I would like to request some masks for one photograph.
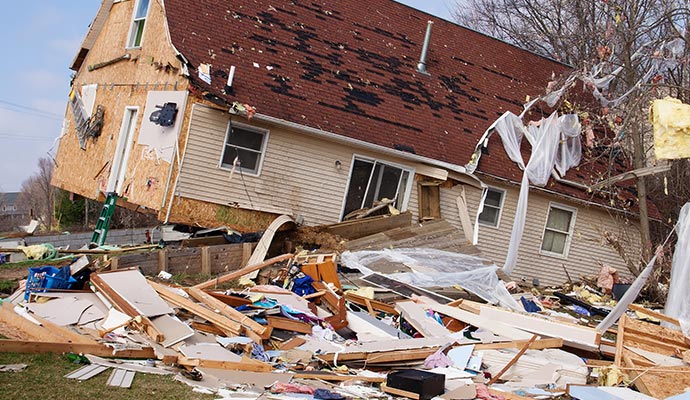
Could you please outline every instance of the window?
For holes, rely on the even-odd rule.
[[[482,213],[479,216],[479,222],[483,225],[498,227],[499,225],[502,207],[505,196],[505,191],[494,188],[488,188]]]
[[[575,221],[575,215],[576,209],[551,203],[550,205],[546,224],[542,241],[541,249],[542,253],[559,255],[562,256],[567,256],[569,246]]]
[[[222,156],[221,163],[221,167],[230,169],[234,166],[244,172],[255,175],[259,175],[265,149],[265,145],[268,132],[246,125],[234,123],[231,121],[229,125]]]
[[[135,7],[135,12],[133,16],[132,25],[128,41],[128,47],[132,48],[135,47],[140,47],[141,45],[145,22],[147,15],[149,7],[149,0],[137,0]]]
[[[383,163],[378,161],[355,158],[352,167],[349,186],[347,191],[343,213],[343,218],[350,213],[359,209],[372,207],[374,202],[384,199],[394,200],[392,205],[399,209],[404,208],[409,187],[411,171],[406,169]]]

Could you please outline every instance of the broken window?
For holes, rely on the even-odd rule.
[[[149,0],[137,0],[135,7],[135,12],[133,16],[132,25],[128,41],[128,47],[132,48],[141,46],[142,39],[144,28],[145,22],[147,15],[149,7]]]
[[[479,222],[483,225],[494,227],[498,227],[499,225],[502,208],[505,195],[505,191],[495,188],[488,188],[482,212],[479,216]]]
[[[541,249],[542,253],[553,254],[567,257],[567,253],[571,238],[575,220],[576,209],[569,207],[552,203],[549,208],[549,211],[542,241]]]
[[[238,168],[243,172],[256,175],[259,174],[264,152],[267,135],[266,131],[246,125],[231,122],[227,131],[223,153],[221,161],[221,167],[232,169],[233,167]]]
[[[405,205],[410,179],[410,170],[387,164],[378,161],[355,158],[353,164],[343,213],[343,217],[356,210],[372,207],[375,201],[379,201],[384,199],[393,200],[392,205],[400,210]]]

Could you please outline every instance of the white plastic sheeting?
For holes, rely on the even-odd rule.
[[[681,210],[676,228],[678,239],[673,257],[669,291],[666,303],[665,314],[679,320],[684,335],[690,336],[690,203],[686,203]]]
[[[435,286],[446,287],[457,285],[490,303],[497,304],[517,310],[522,310],[495,274],[499,267],[494,264],[487,264],[487,260],[479,257],[429,248],[400,248],[369,251],[344,252],[341,256],[341,262],[348,267],[356,269],[365,274],[376,272],[368,267],[372,264],[382,260],[400,263],[410,268],[412,272],[389,274],[387,276],[405,283],[420,287],[431,287]]]
[[[547,118],[525,127],[520,117],[510,112],[506,112],[494,125],[502,140],[506,152],[511,160],[515,162],[524,170],[509,247],[503,269],[508,274],[512,273],[517,261],[518,251],[523,232],[528,203],[529,183],[539,186],[545,186],[554,168],[563,176],[568,169],[579,164],[581,156],[580,125],[577,115],[569,114],[559,117],[555,112]],[[525,166],[520,149],[523,136],[527,137],[532,146],[531,157]]]

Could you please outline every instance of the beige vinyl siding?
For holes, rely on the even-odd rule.
[[[536,277],[542,286],[549,285],[560,285],[568,280],[562,267],[565,265],[572,279],[579,282],[581,275],[597,275],[600,268],[600,262],[617,268],[621,276],[629,276],[627,268],[621,257],[610,247],[606,245],[603,239],[603,232],[608,231],[625,238],[623,244],[630,254],[639,255],[639,233],[637,223],[625,226],[612,215],[602,208],[575,203],[559,197],[551,196],[537,190],[531,190],[529,197],[529,203],[524,232],[520,248],[517,266],[511,277],[516,280],[525,279],[529,284]],[[502,266],[508,249],[519,191],[516,186],[490,185],[507,191],[498,228],[483,225],[479,225],[479,239],[478,246],[484,256],[494,261],[497,265]],[[567,258],[540,254],[541,242],[550,202],[576,208],[575,223]],[[443,188],[441,192],[442,217],[462,229],[455,200],[460,192],[460,186],[456,186],[451,189]],[[476,220],[476,212],[481,194],[481,190],[465,186],[472,222]]]
[[[238,204],[243,208],[275,213],[304,216],[306,226],[338,222],[342,211],[344,195],[347,187],[353,156],[357,155],[395,164],[414,170],[415,166],[408,162],[388,157],[381,157],[371,152],[280,128],[250,124],[269,131],[266,150],[260,176],[242,175],[236,170],[231,179],[229,169],[220,169],[219,165],[229,120],[228,113],[197,104],[193,108],[188,140],[176,193],[183,197],[218,204]],[[416,212],[416,190],[413,186],[408,208]],[[237,122],[248,124],[245,118],[234,117]],[[341,162],[340,170],[335,165],[336,159]]]

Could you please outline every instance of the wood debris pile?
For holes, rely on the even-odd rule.
[[[329,399],[354,398],[471,399],[570,398],[627,398],[631,395],[662,399],[683,393],[690,385],[690,342],[681,332],[637,318],[636,313],[678,325],[678,321],[633,304],[615,328],[606,333],[551,313],[518,311],[464,298],[448,299],[448,293],[419,288],[388,277],[375,287],[338,268],[339,253],[289,253],[266,259],[193,286],[180,286],[158,277],[146,277],[136,268],[92,272],[85,290],[21,290],[3,302],[0,311],[0,333],[9,339],[0,340],[1,352],[50,352],[84,354],[90,364],[71,373],[66,378],[83,380],[112,368],[109,385],[129,387],[136,373],[176,374],[176,379],[223,398]],[[246,277],[258,271],[271,275],[270,284],[260,285]],[[398,231],[397,240],[410,239]],[[373,235],[362,242],[374,243]],[[232,281],[232,290],[222,287]],[[389,232],[386,240],[397,236]],[[387,275],[384,267],[378,273]]]

